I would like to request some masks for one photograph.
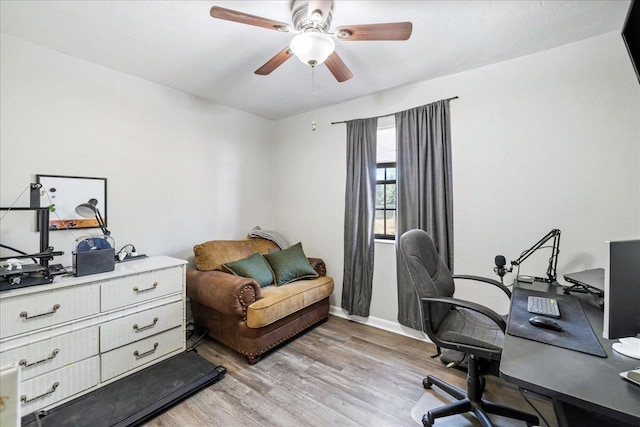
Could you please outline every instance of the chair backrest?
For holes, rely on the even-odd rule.
[[[453,297],[455,287],[451,272],[439,256],[433,241],[427,232],[419,229],[415,229],[406,232],[400,237],[399,246],[401,257],[418,298],[439,296],[444,297]],[[431,322],[432,330],[435,331],[444,317],[450,309],[446,304],[434,305],[434,309],[429,313],[422,313],[423,321],[428,317]],[[421,312],[423,304],[419,304]]]

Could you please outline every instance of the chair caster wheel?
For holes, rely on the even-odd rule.
[[[423,381],[423,388],[426,389],[430,389],[432,388],[432,384],[429,380],[428,378],[424,378]]]
[[[430,411],[428,413],[423,415],[422,420],[423,427],[432,427],[435,421]]]

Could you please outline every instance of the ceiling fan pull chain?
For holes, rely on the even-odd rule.
[[[312,72],[312,118],[311,127],[312,131],[316,131],[316,126],[317,126],[315,118],[315,112],[316,108],[315,101],[315,66],[311,66]]]

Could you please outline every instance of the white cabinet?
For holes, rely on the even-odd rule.
[[[98,372],[100,364],[98,355],[63,367],[31,379],[26,381],[22,381],[20,385],[21,415],[24,415],[40,409],[45,406],[53,404],[95,386],[99,384],[99,374]]]
[[[184,331],[180,328],[175,328],[170,330],[124,346],[108,352],[102,355],[102,380],[106,381],[126,372],[147,364],[180,348],[178,344],[184,335]]]
[[[21,346],[11,350],[0,353],[0,366],[5,366],[11,363],[18,363],[21,369],[21,377],[23,381],[90,357],[99,354],[99,326],[93,326],[84,328],[71,332]]]
[[[182,314],[183,306],[181,300],[171,303],[135,313],[124,317],[112,320],[101,325],[100,330],[100,349],[103,353],[116,348],[182,325]]]
[[[107,311],[154,299],[163,296],[177,293],[181,291],[182,271],[175,269],[153,271],[112,280],[108,283],[103,284],[100,289],[101,302],[100,304],[102,311]]]
[[[88,285],[79,285],[74,287],[37,292],[37,287],[27,288],[36,292],[29,294],[0,300],[0,336],[4,338],[52,326],[64,322],[98,314],[100,310],[99,301],[99,287]],[[9,294],[17,290],[3,292],[3,294]]]
[[[0,366],[19,364],[21,371],[20,395],[22,416],[39,409],[48,409],[179,353],[185,349],[185,261],[162,256],[118,264],[113,272],[80,277],[59,277],[51,284],[0,292]]]

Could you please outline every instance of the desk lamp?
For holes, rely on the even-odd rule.
[[[98,202],[95,198],[91,198],[87,203],[83,203],[79,205],[75,208],[75,212],[79,215],[85,218],[95,218],[97,220],[98,224],[102,231],[105,236],[110,236],[111,232],[107,229],[104,221],[97,206]]]

